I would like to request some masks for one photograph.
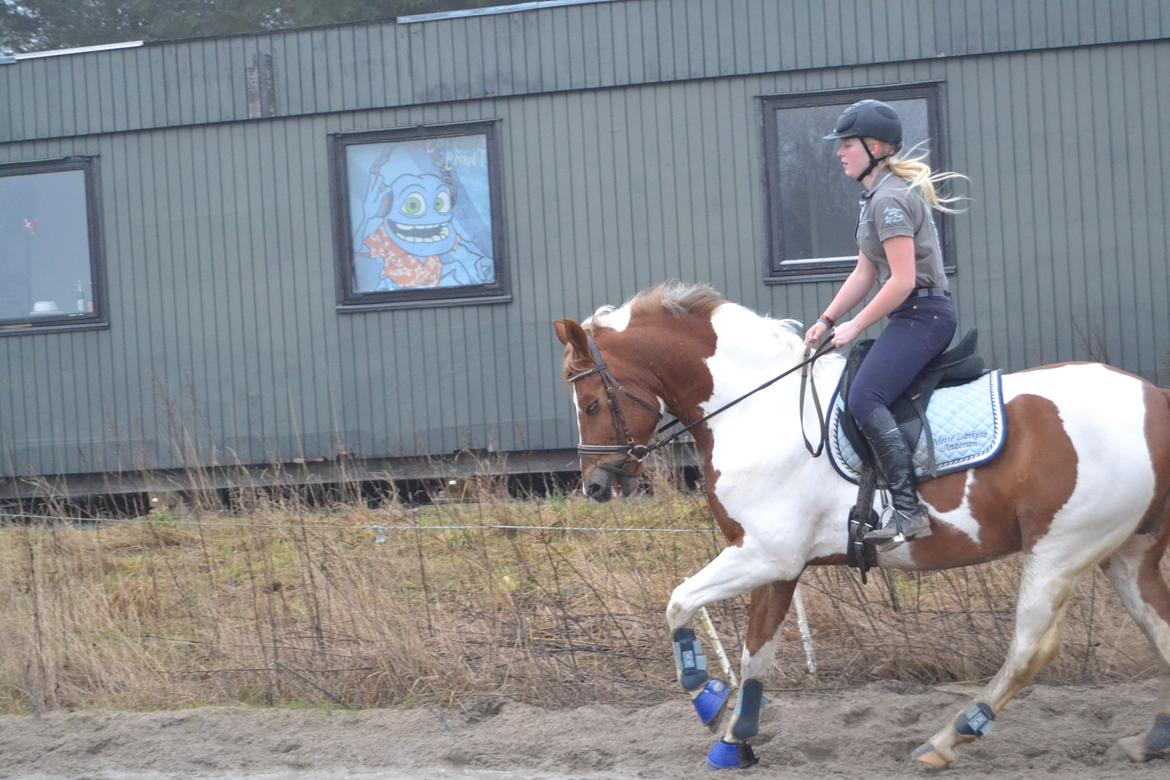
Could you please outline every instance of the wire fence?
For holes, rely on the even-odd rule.
[[[0,708],[20,708],[19,696],[48,708],[108,700],[136,707],[176,700],[204,703],[293,701],[305,697],[353,706],[492,693],[552,704],[580,701],[582,696],[649,696],[670,690],[673,673],[663,613],[672,589],[717,554],[725,542],[700,501],[688,494],[665,494],[643,502],[600,505],[575,498],[542,501],[485,500],[422,506],[262,506],[255,511],[165,507],[135,518],[81,517],[69,511],[10,514],[0,526],[0,634],[13,638],[0,656]],[[867,589],[842,567],[817,567],[806,572],[784,631],[772,684],[819,687],[887,676],[926,681],[980,679],[996,671],[1010,642],[1019,567],[1009,560],[986,567],[933,573],[879,572]],[[1070,613],[1072,628],[1052,679],[1075,682],[1139,678],[1152,668],[1145,640],[1131,626],[1108,588],[1099,590],[1093,578]],[[710,658],[733,677],[731,662],[720,649],[743,646],[749,613],[746,596],[711,606],[720,631],[708,630]]]

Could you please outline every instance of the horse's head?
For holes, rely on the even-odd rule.
[[[608,501],[612,496],[616,476],[622,495],[630,495],[634,490],[642,470],[641,460],[662,416],[657,395],[645,387],[647,377],[645,368],[628,349],[623,353],[621,342],[611,330],[603,348],[596,341],[604,331],[596,335],[573,319],[554,321],[557,337],[564,346],[563,376],[572,394],[579,430],[583,488],[586,495],[598,501]]]

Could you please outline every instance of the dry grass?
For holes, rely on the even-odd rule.
[[[721,547],[700,496],[659,484],[654,497],[598,506],[570,496],[516,501],[489,484],[470,502],[413,509],[392,503],[373,511],[355,502],[325,510],[252,497],[233,513],[206,510],[156,511],[146,521],[88,524],[20,519],[0,529],[0,712],[26,712],[57,708],[168,708],[217,703],[378,705],[429,702],[477,706],[501,696],[554,705],[600,699],[650,702],[675,693],[671,655],[662,615],[672,587],[706,563]],[[794,621],[785,624],[785,638],[771,684],[784,687],[835,686],[886,676],[919,681],[977,680],[995,673],[1010,639],[1018,565],[1010,560],[984,567],[931,574],[876,573],[867,587],[846,569],[812,570],[802,580],[821,673],[809,678]],[[1044,675],[1049,680],[1076,682],[1140,678],[1156,671],[1153,656],[1100,574],[1085,582],[1070,611],[1064,651]],[[716,605],[710,610],[733,657],[745,625],[746,599]],[[576,527],[652,530],[599,532],[564,530]],[[492,525],[526,526],[520,530],[488,529]]]

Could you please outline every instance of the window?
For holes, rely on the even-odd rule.
[[[481,123],[333,136],[331,142],[332,184],[338,264],[339,305],[344,309],[359,309],[509,301],[503,254],[500,181],[495,124]]]
[[[98,272],[100,252],[94,194],[95,162],[90,158],[73,158],[69,160],[0,166],[0,333],[82,326],[104,325]]]
[[[823,140],[823,136],[831,132],[840,113],[851,104],[865,98],[884,100],[896,109],[903,123],[904,150],[921,143],[932,169],[943,170],[943,144],[938,109],[938,84],[929,84],[871,90],[769,97],[763,99],[765,146],[765,182],[769,231],[767,281],[781,282],[843,277],[853,268],[858,254],[854,238],[861,185],[843,175],[835,155],[838,143]],[[934,213],[947,270],[953,270],[945,215]]]

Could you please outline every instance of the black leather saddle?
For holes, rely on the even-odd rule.
[[[905,392],[890,408],[912,452],[916,447],[925,429],[929,438],[929,424],[926,417],[926,409],[934,389],[960,385],[977,379],[985,373],[984,359],[976,353],[978,331],[972,328],[956,346],[942,353],[928,364]],[[858,369],[875,342],[872,338],[855,344],[848,356],[839,389],[839,394],[846,404],[850,387]],[[854,449],[866,463],[872,465],[872,457],[867,443],[850,414],[842,414],[838,416],[843,430]],[[934,474],[933,448],[929,448],[928,472]]]

